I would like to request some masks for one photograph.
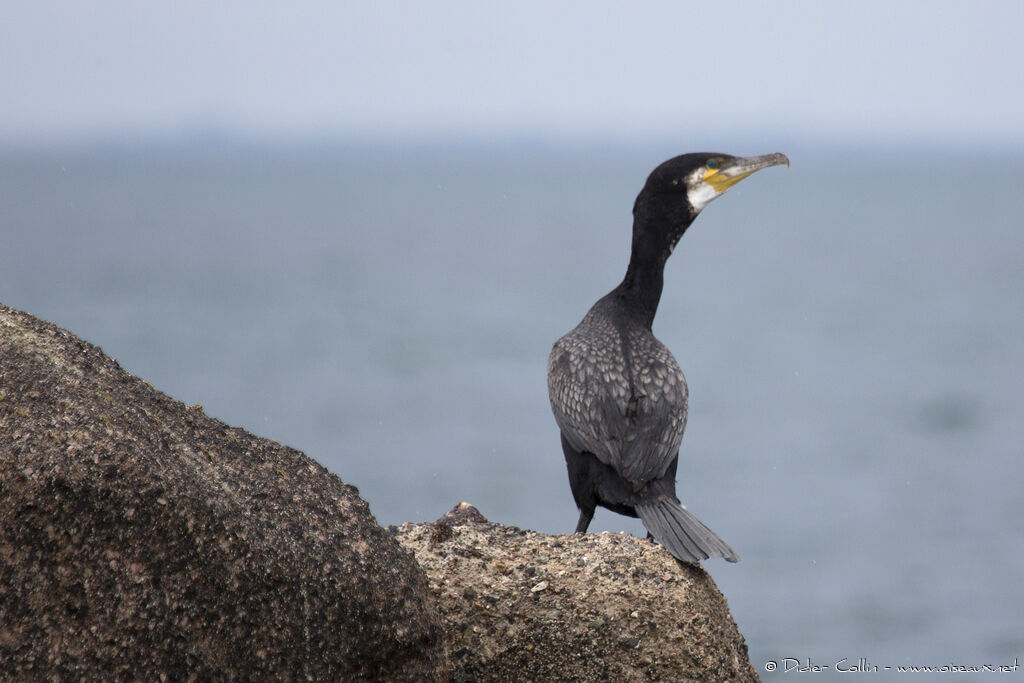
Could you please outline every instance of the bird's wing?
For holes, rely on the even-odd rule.
[[[687,418],[688,389],[683,374],[666,348],[664,355],[644,366],[636,377],[634,395],[627,406],[626,419],[628,426],[621,448],[619,474],[637,490],[651,480],[662,477],[679,451]]]
[[[595,346],[586,338],[570,334],[557,341],[549,358],[548,375],[549,396],[556,422],[570,445],[578,451],[592,453],[602,462],[612,467],[637,490],[652,479],[662,476],[678,452],[686,422],[687,402],[687,387],[679,367],[667,349],[659,344],[658,353],[636,372],[631,383],[612,368],[621,366],[620,361],[604,363],[603,353],[618,353],[603,340]]]
[[[569,444],[577,451],[594,454],[600,461],[618,470],[620,463],[621,424],[628,396],[610,377],[600,361],[595,361],[592,349],[599,352],[600,346],[592,344],[586,339],[571,333],[556,342],[549,357],[548,368],[548,381],[549,397],[556,422]]]

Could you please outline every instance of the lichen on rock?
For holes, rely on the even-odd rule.
[[[300,452],[227,425],[173,399],[120,368],[98,348],[53,325],[0,304],[0,679],[112,679],[267,678],[444,680],[446,667],[440,623],[421,568],[376,522],[358,491]]]
[[[401,544],[413,552],[428,574],[431,589],[439,601],[455,681],[529,680],[534,681],[758,681],[748,658],[746,645],[714,580],[698,565],[679,562],[667,551],[649,541],[622,534],[549,535],[487,522],[480,513],[462,504],[435,523],[407,524],[390,528]]]
[[[0,304],[0,679],[137,680],[241,679],[529,681],[757,681],[725,599],[701,566],[681,563],[652,542],[620,534],[548,535],[490,523],[474,508],[463,503],[436,522],[380,529],[356,490],[300,452],[207,417],[200,406],[185,406],[123,370],[98,348],[53,325]]]

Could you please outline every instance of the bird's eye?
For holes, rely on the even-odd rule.
[[[719,161],[715,159],[711,159],[706,162],[706,167],[710,170],[717,170],[719,166]]]

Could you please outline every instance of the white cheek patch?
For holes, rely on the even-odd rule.
[[[691,183],[687,193],[687,197],[689,202],[696,212],[701,211],[706,205],[720,194],[709,184],[700,179],[696,179]]]

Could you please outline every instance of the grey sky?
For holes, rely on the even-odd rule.
[[[747,135],[856,141],[881,138],[938,143],[1024,145],[1024,2],[863,1],[851,2],[499,2],[158,2],[142,1],[67,2],[6,2],[0,10],[0,140],[55,139],[96,134],[172,134],[203,127],[261,135],[415,134],[530,135],[553,138],[607,136],[623,139],[691,131],[705,135],[738,130]]]

